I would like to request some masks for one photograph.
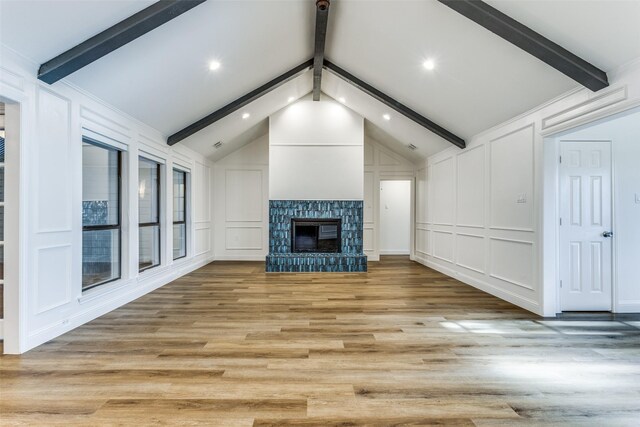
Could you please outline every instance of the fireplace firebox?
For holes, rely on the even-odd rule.
[[[342,242],[341,235],[341,219],[305,219],[293,218],[291,225],[291,247],[292,253],[342,253],[341,246]]]

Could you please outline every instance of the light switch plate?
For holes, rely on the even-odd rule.
[[[518,196],[516,203],[521,204],[526,203],[527,201],[526,194],[523,193]]]

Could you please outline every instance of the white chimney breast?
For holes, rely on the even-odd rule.
[[[363,200],[364,158],[364,119],[343,105],[324,96],[322,101],[315,102],[310,99],[304,99],[281,110],[270,117],[269,144],[269,199],[274,200]]]

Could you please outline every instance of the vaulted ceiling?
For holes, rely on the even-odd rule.
[[[576,82],[435,0],[381,1],[332,0],[325,57],[421,114],[465,139],[576,87]],[[168,136],[229,103],[313,56],[315,1],[235,1],[209,0],[67,77],[66,81],[100,98]],[[608,72],[640,55],[640,1],[577,0],[557,1],[486,1],[491,5]],[[146,0],[124,1],[87,0],[64,1],[0,0],[0,41],[39,65],[155,2]],[[214,159],[265,131],[265,117],[312,91],[311,72],[306,73],[181,142]],[[447,148],[450,144],[325,70],[322,81],[322,91],[365,117],[371,133],[402,146],[411,143],[419,147],[414,156],[423,157]],[[429,72],[421,66],[426,57],[434,59],[437,68]],[[220,70],[210,72],[208,64],[212,59],[221,62]],[[216,151],[212,144],[223,140],[225,149]],[[389,112],[391,120],[381,118]],[[247,111],[251,117],[240,118]]]

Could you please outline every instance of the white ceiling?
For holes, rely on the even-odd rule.
[[[234,150],[247,143],[247,136],[252,134],[254,127],[263,122],[272,114],[288,105],[291,98],[297,100],[312,91],[312,70],[309,71],[279,87],[251,103],[246,107],[227,116],[181,142],[198,152],[215,161],[225,156]],[[223,142],[223,149],[216,149],[212,146],[219,141]],[[246,113],[251,115],[245,119],[241,117]]]
[[[331,5],[326,53],[328,59],[465,139],[578,86],[574,81],[434,0],[336,0]],[[68,81],[161,131],[170,135],[310,58],[313,53],[314,1],[268,0],[210,0],[68,77]],[[490,4],[607,71],[640,56],[640,1],[580,0],[563,1],[489,0]],[[145,0],[0,0],[0,42],[40,64],[154,2]],[[311,90],[311,73],[306,73],[208,128],[181,142],[215,160],[247,142],[248,138],[265,133],[265,118],[286,105],[288,97],[300,98]],[[447,148],[450,144],[325,71],[322,90],[336,100],[344,96],[346,105],[366,118],[371,132],[401,152],[410,142],[418,146],[418,151],[405,155],[415,160]],[[437,68],[429,73],[421,65],[425,58],[435,58]],[[214,58],[223,64],[217,72],[208,71],[208,62]],[[222,139],[224,147],[216,151],[211,145]],[[392,115],[390,122],[382,119],[383,112]],[[251,112],[250,119],[241,119],[242,112]]]
[[[640,57],[640,0],[609,0],[605,1],[577,0],[555,0],[551,1],[529,0],[484,0],[489,4],[586,60],[605,71],[611,71],[623,64]]]
[[[331,16],[327,44],[327,57],[356,76],[458,135],[466,139],[575,87],[577,83],[444,5],[434,1],[394,1],[392,6],[386,1],[363,2],[351,0],[341,0],[331,6]],[[436,69],[427,73],[421,65],[426,58],[434,58]]]
[[[344,99],[346,105],[381,130],[385,135],[389,135],[388,142],[403,141],[405,145],[398,152],[402,153],[408,144],[412,143],[419,148],[414,155],[424,158],[450,147],[450,143],[409,119],[389,108],[384,104],[376,100],[330,72],[324,70],[322,81],[323,91],[334,99],[339,100]],[[383,117],[387,113],[391,119],[386,121]],[[378,137],[383,144],[388,140]]]
[[[40,64],[47,61],[120,21],[155,3],[155,0],[121,0],[115,1],[89,0],[0,0],[0,41],[34,62]]]

